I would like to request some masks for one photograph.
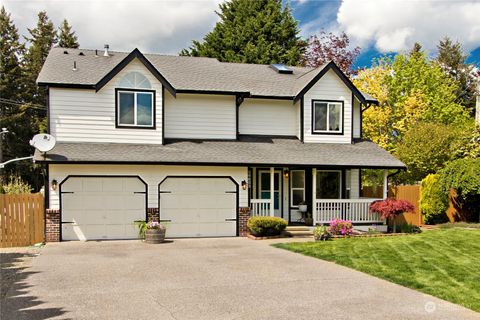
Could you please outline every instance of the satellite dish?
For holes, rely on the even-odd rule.
[[[38,134],[33,137],[30,141],[30,145],[34,147],[41,152],[45,153],[51,150],[55,147],[56,141],[55,137],[49,134],[47,134],[41,133],[43,134]]]

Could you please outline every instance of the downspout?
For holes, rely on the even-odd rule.
[[[386,179],[387,191],[387,199],[388,197],[388,186],[389,180],[390,178],[395,176],[399,174],[402,170],[405,171],[405,169],[397,169],[394,173],[388,174]]]

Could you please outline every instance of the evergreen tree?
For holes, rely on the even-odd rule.
[[[36,80],[50,50],[57,41],[56,33],[53,23],[48,17],[45,11],[38,12],[38,19],[36,28],[28,30],[30,37],[24,37],[31,44],[24,57],[25,65],[25,71],[26,91],[25,89],[26,100],[34,104],[45,105],[46,99],[46,94],[44,88],[39,88],[36,84]]]
[[[466,63],[467,56],[463,51],[461,44],[458,42],[453,42],[450,38],[446,37],[440,41],[437,47],[438,53],[436,59],[445,73],[452,77],[457,82],[458,86],[456,93],[456,102],[465,106],[472,116],[475,109],[476,76],[474,73],[474,66]]]
[[[67,19],[64,19],[61,25],[58,30],[58,44],[60,47],[67,48],[78,48],[79,46],[78,39],[74,31],[71,30],[72,27],[68,23]]]
[[[219,5],[220,11],[215,13],[221,18],[212,31],[205,36],[202,42],[194,41],[189,50],[185,49],[181,51],[180,55],[212,57],[224,62],[256,63],[260,64],[283,63],[289,65],[298,65],[304,48],[306,44],[298,37],[299,31],[297,22],[293,17],[288,4],[282,9],[282,0],[232,0]]]
[[[32,29],[27,29],[32,37],[26,39],[30,42],[30,46],[24,54],[21,66],[22,68],[21,76],[16,79],[20,80],[15,89],[15,94],[9,99],[15,101],[8,101],[8,108],[4,108],[2,103],[2,114],[0,120],[2,127],[6,127],[10,133],[4,134],[3,147],[3,160],[32,155],[34,150],[28,143],[31,138],[45,127],[46,113],[46,94],[45,89],[37,87],[36,80],[50,49],[56,41],[56,34],[53,24],[48,18],[45,12],[38,13],[38,22],[36,28]],[[42,183],[41,172],[39,167],[27,161],[20,161],[8,165],[1,173],[5,182],[9,176],[19,176],[33,186],[35,190],[38,190]]]
[[[22,70],[20,58],[24,52],[24,46],[20,43],[19,38],[18,31],[10,17],[10,16],[2,5],[0,12],[0,97],[5,99],[16,100],[20,100]],[[1,106],[7,108],[7,106],[2,104]]]

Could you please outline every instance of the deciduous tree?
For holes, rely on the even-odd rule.
[[[322,31],[317,35],[312,35],[308,41],[308,45],[302,57],[301,64],[305,66],[318,67],[333,60],[341,70],[348,75],[351,75],[356,73],[352,68],[354,61],[360,53],[360,47],[349,48],[350,41],[345,32],[341,32],[339,35]]]

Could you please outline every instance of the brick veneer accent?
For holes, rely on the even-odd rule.
[[[154,221],[158,222],[159,220],[159,209],[157,208],[148,208],[147,211],[148,221]]]
[[[58,209],[46,209],[45,218],[46,227],[45,232],[45,241],[48,242],[56,242],[60,241],[60,210]]]
[[[250,208],[248,207],[240,207],[239,210],[239,235],[246,238],[248,229],[247,228],[247,222],[250,216]]]

